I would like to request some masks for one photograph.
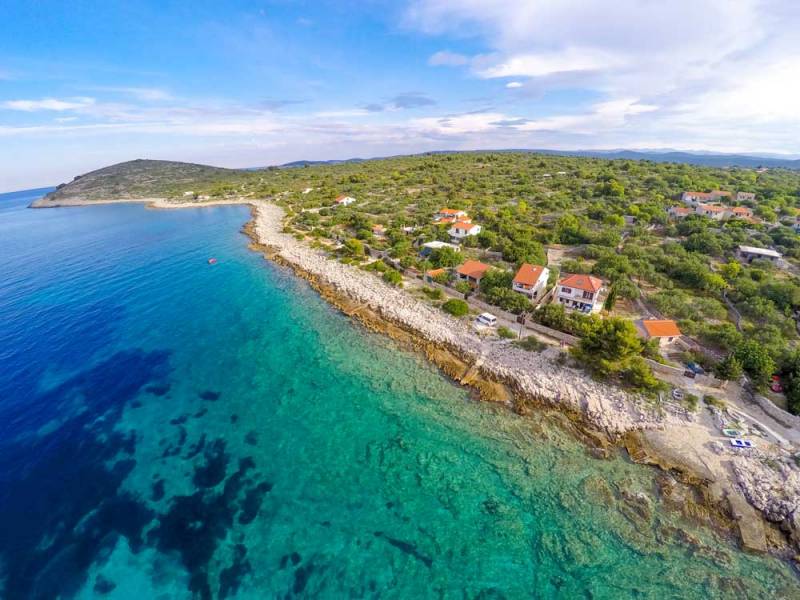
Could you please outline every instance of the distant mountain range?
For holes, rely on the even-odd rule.
[[[712,167],[773,168],[800,169],[800,159],[792,157],[762,156],[739,154],[721,154],[705,152],[689,152],[673,150],[654,151],[617,149],[613,150],[576,150],[572,151],[544,149],[503,149],[497,150],[455,151],[445,150],[428,152],[419,154],[437,154],[467,152],[514,152],[609,159],[642,160],[657,162],[670,162]],[[323,164],[355,163],[383,158],[395,158],[396,156],[319,161],[301,160],[293,161],[279,166],[285,168],[293,168]]]

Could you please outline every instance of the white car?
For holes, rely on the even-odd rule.
[[[677,388],[676,388],[672,390],[672,398],[678,401],[682,401],[684,399],[685,395],[683,391]]]
[[[481,313],[476,319],[476,323],[490,327],[494,327],[497,323],[497,317],[489,313]]]

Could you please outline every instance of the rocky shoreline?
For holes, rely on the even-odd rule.
[[[451,378],[476,389],[484,399],[501,402],[522,414],[535,405],[553,407],[568,415],[575,431],[598,456],[607,456],[612,447],[624,445],[634,461],[661,467],[674,486],[675,478],[700,490],[693,499],[685,498],[689,515],[702,517],[720,530],[737,532],[745,549],[762,552],[769,551],[786,559],[794,559],[800,542],[800,467],[782,462],[776,470],[774,453],[761,449],[744,456],[708,440],[709,436],[686,411],[668,404],[661,407],[617,387],[592,380],[585,372],[557,362],[558,350],[553,348],[537,353],[516,348],[506,341],[483,339],[466,324],[359,269],[331,260],[327,255],[282,232],[283,210],[274,204],[252,202],[253,219],[245,228],[256,249],[308,280],[330,302],[374,330],[380,331],[420,349]],[[685,447],[668,442],[672,436],[691,438]]]

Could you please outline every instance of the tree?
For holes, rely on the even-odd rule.
[[[454,316],[459,317],[466,315],[469,311],[469,306],[465,301],[458,299],[451,299],[442,304],[442,309],[446,312]]]
[[[646,392],[653,393],[664,388],[665,384],[656,378],[652,370],[642,357],[636,356],[630,360],[629,366],[622,372],[622,378],[627,384],[636,389]]]
[[[617,293],[616,286],[612,286],[606,299],[603,306],[604,310],[609,312],[613,310],[617,297]]]
[[[745,340],[736,349],[734,354],[744,370],[752,379],[755,384],[760,386],[764,385],[768,382],[775,370],[776,366],[772,358],[766,348],[760,342],[753,340]]]
[[[463,256],[458,250],[448,247],[434,249],[430,256],[431,262],[437,267],[454,267],[461,264],[463,261]]]
[[[715,374],[718,378],[729,381],[738,381],[741,377],[743,373],[743,368],[741,363],[733,353],[732,353],[727,356],[714,367]]]
[[[608,376],[625,370],[629,368],[633,357],[639,356],[643,350],[642,342],[633,323],[624,319],[613,317],[607,319],[597,320],[590,326],[584,334],[577,349],[576,354],[594,371],[603,376]]]
[[[481,290],[485,295],[495,288],[511,289],[513,278],[513,274],[508,271],[493,268],[487,271],[481,280],[480,285]]]

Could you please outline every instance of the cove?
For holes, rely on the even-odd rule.
[[[273,597],[518,598],[533,597],[652,598],[797,597],[797,579],[787,566],[774,559],[741,553],[733,543],[661,506],[657,471],[622,460],[595,460],[546,413],[521,419],[502,407],[475,401],[417,355],[363,329],[330,307],[303,281],[248,250],[241,228],[250,216],[244,206],[154,212],[136,204],[48,210],[26,209],[38,193],[0,196],[0,512],[0,579],[7,598],[256,598]]]

